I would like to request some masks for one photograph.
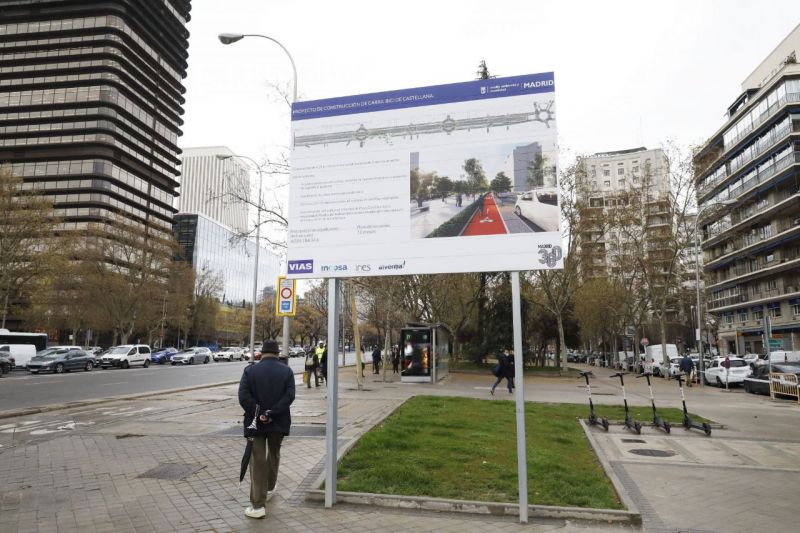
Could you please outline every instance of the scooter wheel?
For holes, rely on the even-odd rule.
[[[668,421],[664,421],[663,423],[663,427],[666,433],[669,434],[670,434],[671,430],[671,427]]]
[[[609,429],[609,423],[607,419],[602,419],[601,422],[602,426],[605,431],[608,431]]]
[[[634,426],[633,427],[637,435],[640,435],[641,433],[641,424],[638,422],[634,422]]]
[[[707,423],[703,423],[703,429],[707,437],[711,435],[711,428],[709,424]]]

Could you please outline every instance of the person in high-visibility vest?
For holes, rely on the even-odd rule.
[[[324,351],[324,343],[323,341],[319,341],[318,345],[315,350],[315,356],[317,364],[319,365],[321,361],[322,355]]]

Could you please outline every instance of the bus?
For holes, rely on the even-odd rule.
[[[6,329],[0,329],[0,345],[12,345],[27,344],[36,346],[36,352],[46,349],[48,344],[48,335],[45,333],[13,332]]]

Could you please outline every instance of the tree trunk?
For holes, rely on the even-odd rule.
[[[349,286],[349,296],[351,311],[353,335],[356,353],[356,366],[355,364],[356,374],[357,388],[360,392],[363,388],[363,380],[362,376],[363,370],[363,366],[361,350],[361,342],[357,314],[355,288],[352,282]]]
[[[667,353],[666,346],[666,313],[664,308],[662,306],[660,321],[660,330],[662,353],[662,372],[663,376],[670,380],[669,371],[669,357]]]
[[[560,312],[557,317],[558,332],[559,336],[560,351],[559,356],[559,364],[564,372],[567,370],[567,365],[566,350],[564,329],[563,322],[562,314]]]
[[[2,324],[0,324],[0,328],[5,329],[8,310],[8,302],[9,298],[8,291],[6,291],[4,302],[2,318]]]

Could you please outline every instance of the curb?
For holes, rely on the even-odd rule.
[[[608,458],[594,437],[591,430],[583,419],[578,419],[578,421],[605,473],[613,485],[615,491],[629,511],[639,516],[639,523],[641,523],[641,516],[638,507],[631,496],[628,493],[624,485],[615,472]]]
[[[337,492],[337,503],[343,503],[399,509],[408,509],[496,516],[519,516],[519,507],[517,503],[486,502],[414,496],[404,496],[351,492]],[[641,525],[641,515],[637,512],[608,509],[599,509],[536,505],[528,505],[529,516],[536,518],[550,518],[571,519],[609,523]],[[324,491],[316,489],[307,491],[306,501],[324,501]]]

